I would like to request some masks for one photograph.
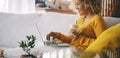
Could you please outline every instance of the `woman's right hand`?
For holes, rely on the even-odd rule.
[[[71,29],[70,28],[70,33],[77,36],[78,34],[79,36],[79,32],[75,31],[77,30]]]
[[[50,40],[52,36],[53,39],[57,37],[58,36],[56,36],[58,32],[49,32],[51,33],[47,34],[46,39],[49,40]]]
[[[71,33],[77,36],[77,34],[78,36],[81,31],[81,29],[79,25],[73,24],[74,25],[70,25],[70,33]]]

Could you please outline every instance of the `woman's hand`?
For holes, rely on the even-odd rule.
[[[79,32],[75,31],[77,30],[71,29],[70,28],[69,37],[70,37],[74,39],[75,39],[80,35]]]
[[[77,36],[78,34],[79,36],[79,32],[75,31],[77,30],[71,29],[70,28],[70,33]]]
[[[79,25],[73,24],[74,25],[70,25],[70,33],[77,36],[79,35],[81,31],[81,27]]]
[[[50,32],[46,37],[47,40],[50,40],[52,36],[53,39],[57,37],[58,36],[56,36],[58,32]]]
[[[70,29],[69,33],[69,37],[73,39],[77,38],[76,37],[76,31],[72,29]]]

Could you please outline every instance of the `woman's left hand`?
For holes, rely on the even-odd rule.
[[[77,30],[71,29],[70,28],[70,33],[74,34],[75,35],[79,35],[79,32],[75,31]]]

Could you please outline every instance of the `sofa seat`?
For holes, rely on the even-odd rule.
[[[35,47],[32,51],[32,54],[37,55],[41,53],[42,52],[51,51],[49,50],[54,50],[54,48],[48,47],[43,45],[43,42],[42,42],[46,36],[46,34],[47,34],[51,31],[55,31],[62,32],[62,33],[67,35],[69,31],[69,26],[70,24],[74,24],[77,17],[77,15],[73,14],[66,14],[50,12],[46,12],[48,13],[40,14],[16,14],[4,13],[0,13],[0,48],[4,50],[4,56],[10,58],[13,56],[19,56],[23,54],[25,54],[19,46],[18,42],[22,40],[25,40],[26,39],[26,35],[31,35],[31,34],[36,36],[37,39],[35,43],[36,46]],[[118,23],[120,23],[120,18],[108,17],[104,17],[104,18],[106,22],[108,27],[112,26]],[[49,49],[46,49],[47,48]]]

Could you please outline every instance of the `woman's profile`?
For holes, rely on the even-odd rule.
[[[106,24],[104,20],[100,14],[99,16],[100,10],[101,12],[100,8],[101,9],[99,0],[72,0],[73,6],[75,7],[73,7],[79,15],[80,17],[79,16],[75,23],[70,30],[70,35],[68,36],[63,34],[59,32],[50,32],[47,36],[47,40],[50,40],[50,37],[56,38],[64,42],[66,42],[71,45],[71,47],[79,52],[81,52],[85,50],[90,44],[94,42],[97,38],[106,28]],[[77,26],[77,30],[75,27],[73,26]]]

